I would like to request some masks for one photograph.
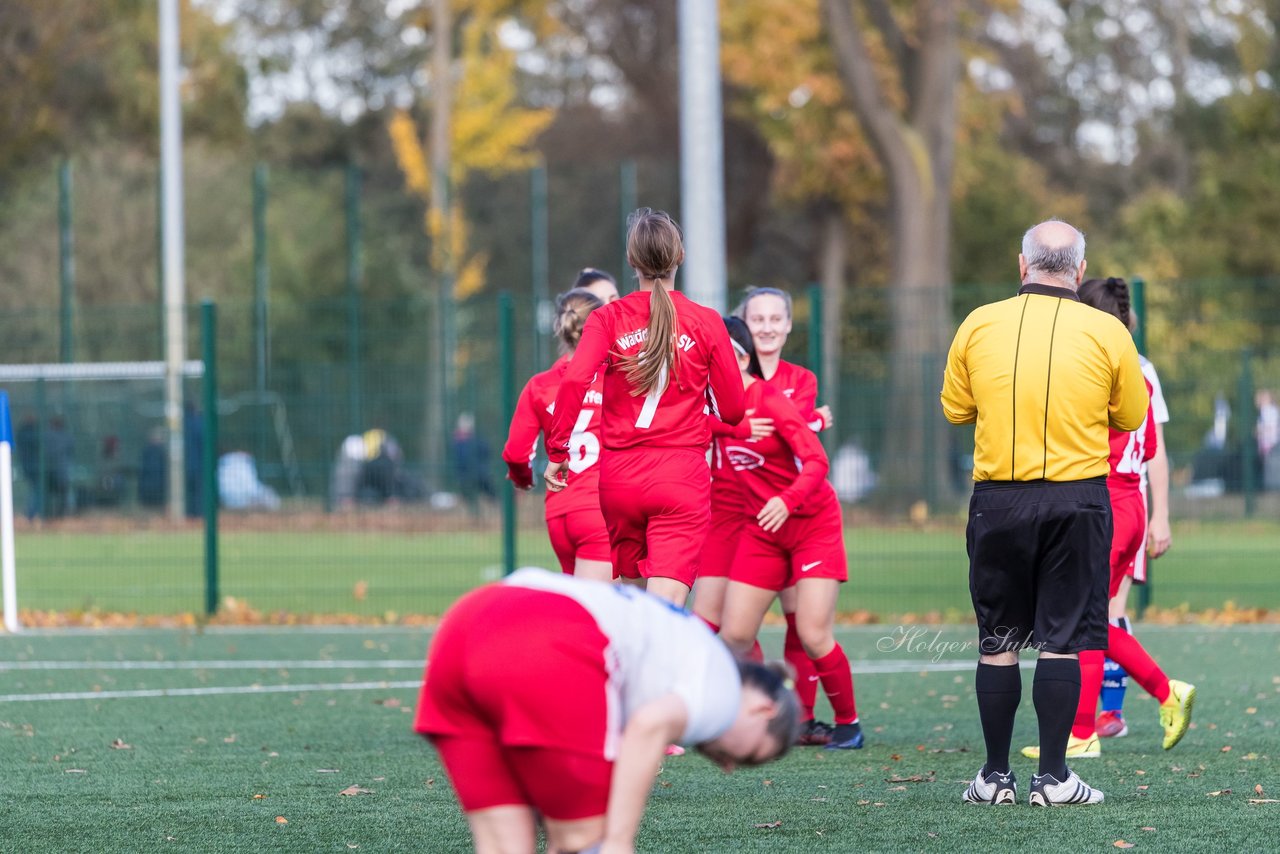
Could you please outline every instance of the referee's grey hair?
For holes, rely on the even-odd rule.
[[[1055,276],[1074,276],[1084,260],[1086,244],[1083,233],[1061,220],[1050,219],[1027,230],[1023,238],[1021,251],[1027,265],[1028,269]],[[1048,247],[1042,244],[1037,238],[1036,233],[1040,227],[1050,223],[1058,223],[1071,229],[1075,235],[1075,240],[1066,246]]]

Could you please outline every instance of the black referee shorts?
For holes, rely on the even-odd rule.
[[[990,481],[975,483],[966,535],[970,566],[970,591],[979,628],[980,653],[988,655],[1027,648],[1062,654],[1107,647],[1109,556],[1112,534],[1112,514],[1105,478],[1068,482],[1033,481],[1029,482]]]

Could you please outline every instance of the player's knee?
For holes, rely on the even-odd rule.
[[[831,626],[823,625],[815,625],[798,619],[796,627],[797,634],[806,654],[811,658],[820,658],[829,653],[835,644],[834,634]]]

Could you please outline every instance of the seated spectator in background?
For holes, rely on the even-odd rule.
[[[143,507],[154,508],[163,508],[167,498],[167,470],[168,464],[165,428],[158,426],[152,429],[148,435],[148,440],[142,450],[139,462],[137,492],[138,503]]]
[[[275,490],[261,482],[258,476],[254,456],[244,451],[232,451],[221,456],[218,465],[218,487],[222,506],[234,510],[277,510],[280,506],[280,499]]]
[[[331,482],[331,495],[333,507],[340,509],[350,509],[357,504],[379,505],[400,500],[421,500],[426,493],[422,482],[405,469],[403,451],[397,440],[384,429],[374,428],[362,434],[352,434],[343,440],[335,460]]]

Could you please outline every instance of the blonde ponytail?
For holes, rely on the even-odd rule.
[[[640,354],[619,359],[634,396],[642,396],[661,389],[666,378],[674,374],[678,356],[676,344],[677,318],[674,302],[663,281],[674,276],[684,254],[682,233],[678,224],[665,212],[642,207],[629,216],[627,244],[628,261],[640,278],[654,281],[650,299],[650,316],[644,348]]]

